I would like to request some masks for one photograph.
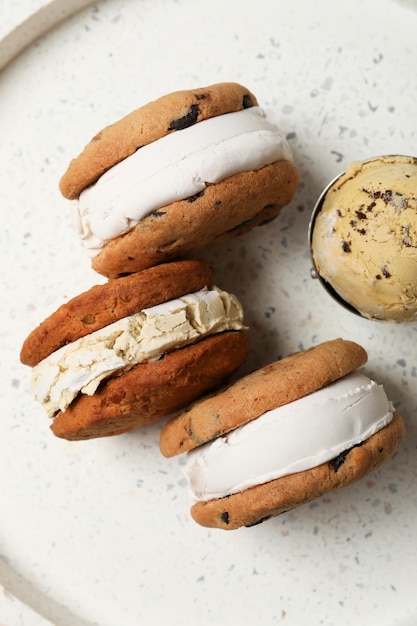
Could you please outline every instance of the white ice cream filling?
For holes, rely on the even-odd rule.
[[[343,452],[367,439],[390,422],[393,417],[393,408],[386,395],[383,387],[359,372],[355,372],[307,396],[268,412],[224,436],[188,452],[185,469],[193,500],[202,501],[223,497],[278,478],[315,467],[336,457]]]
[[[42,404],[50,417],[54,417],[59,410],[64,411],[79,393],[93,395],[101,381],[115,374],[122,373],[140,363],[158,360],[169,351],[194,343],[204,337],[228,330],[243,330],[243,311],[237,297],[215,287],[210,290],[206,288],[194,293],[183,296],[143,310],[133,315],[126,317],[60,348],[44,359],[33,368],[32,385],[35,398]]]
[[[291,150],[285,137],[258,106],[235,112],[229,113],[204,120],[182,130],[173,133],[140,148],[136,152],[105,172],[96,183],[84,190],[77,201],[79,230],[82,241],[92,256],[96,255],[108,241],[130,230],[147,215],[175,201],[183,200],[202,191],[208,183],[216,183],[236,173],[258,169],[279,160],[292,160]]]

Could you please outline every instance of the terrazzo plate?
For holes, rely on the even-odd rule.
[[[133,626],[162,623],[172,626],[238,624],[414,626],[417,622],[417,433],[417,323],[398,325],[363,321],[336,304],[311,277],[307,237],[310,212],[322,188],[352,161],[384,153],[416,154],[417,84],[415,76],[417,9],[416,1],[373,0],[336,3],[331,0],[228,0],[107,0],[86,6],[63,21],[50,20],[51,29],[33,41],[43,31],[20,30],[14,58],[0,71],[0,171],[2,279],[1,342],[3,407],[0,425],[0,581],[6,591],[0,594],[0,622],[10,625],[51,623],[60,626]],[[69,161],[97,131],[138,106],[172,90],[205,85],[227,79],[245,84],[287,135],[302,177],[295,199],[275,221],[208,253],[221,286],[236,293],[244,306],[252,344],[251,355],[241,374],[299,349],[339,336],[361,342],[370,354],[364,371],[382,383],[408,427],[405,442],[392,460],[364,481],[255,527],[229,532],[202,529],[189,518],[190,499],[182,472],[183,459],[164,459],[157,448],[161,423],[119,437],[83,442],[67,442],[53,437],[45,414],[30,396],[30,370],[19,363],[20,344],[30,330],[65,301],[103,279],[94,273],[75,233],[73,207],[59,195],[57,183]]]

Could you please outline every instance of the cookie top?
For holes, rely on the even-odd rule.
[[[93,287],[64,304],[32,331],[23,343],[20,356],[21,362],[27,365],[34,366],[59,348],[106,326],[118,320],[144,309],[198,290],[206,286],[211,287],[213,283],[213,270],[205,260],[188,260],[163,264]]]
[[[81,191],[96,181],[106,170],[134,153],[137,149],[171,133],[188,127],[203,120],[227,113],[235,112],[258,104],[254,95],[243,86],[236,83],[219,83],[207,87],[170,93],[135,110],[117,122],[103,129],[89,142],[79,156],[71,161],[59,184],[62,195],[69,199],[76,199]]]
[[[197,402],[186,411],[166,424],[161,433],[160,440],[160,448],[163,455],[169,457],[190,450],[232,430],[258,417],[267,411],[284,405],[315,391],[355,370],[367,361],[366,351],[359,344],[341,339],[335,339],[323,343],[315,347],[291,355],[264,367],[242,378],[220,393]]]

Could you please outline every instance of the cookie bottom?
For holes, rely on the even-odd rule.
[[[120,434],[139,427],[147,425],[184,407],[204,393],[217,387],[246,360],[249,348],[248,333],[231,331],[212,336],[190,346],[171,352],[158,361],[138,365],[122,375],[112,378],[101,385],[93,396],[81,395],[63,412],[58,413],[51,426],[52,431],[56,436],[70,440],[80,440]]]
[[[199,257],[203,250],[247,232],[253,228],[275,218],[281,209],[292,200],[298,181],[298,171],[292,162],[283,160],[266,166],[256,171],[244,172],[233,175],[216,184],[207,185],[203,192],[185,200],[175,202],[153,212],[138,223],[132,230],[108,242],[104,247],[92,260],[92,268],[99,273],[111,277],[116,277],[141,270],[148,267],[176,259]]]
[[[194,520],[202,526],[229,530],[233,530],[243,526],[252,526],[306,503],[321,496],[326,493],[358,481],[389,459],[399,447],[404,436],[405,428],[401,416],[394,415],[393,421],[361,444],[353,447],[336,458],[311,469],[283,477],[245,490],[236,494],[222,498],[198,502],[191,508],[191,514]]]

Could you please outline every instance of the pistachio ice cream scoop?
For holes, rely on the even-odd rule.
[[[417,320],[417,157],[395,155],[377,157],[361,162],[353,162],[344,173],[328,186],[319,199],[313,212],[310,228],[310,245],[315,274],[319,277],[324,286],[352,310],[367,318],[396,322]]]

